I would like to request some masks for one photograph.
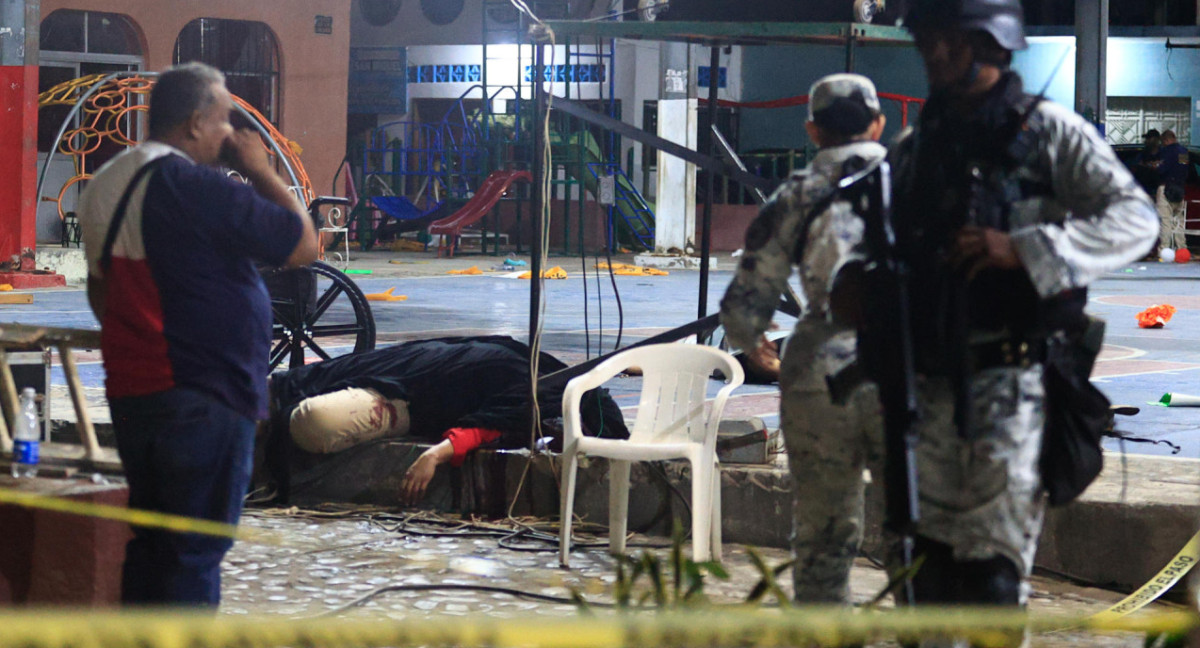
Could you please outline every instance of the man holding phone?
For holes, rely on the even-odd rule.
[[[79,209],[89,270],[87,298],[101,325],[101,346],[115,434],[130,488],[129,507],[236,524],[251,470],[255,421],[267,414],[266,385],[271,327],[270,301],[255,262],[291,267],[309,264],[317,257],[317,238],[312,221],[269,163],[257,132],[233,129],[229,121],[233,103],[220,72],[194,62],[169,69],[160,76],[150,97],[149,140],[113,159],[96,173],[83,192]],[[233,540],[135,527],[124,564],[122,598],[124,603],[216,606],[220,599],[220,562]],[[250,180],[249,185],[229,180],[216,166],[229,166]]]

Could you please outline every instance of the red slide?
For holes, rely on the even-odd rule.
[[[463,229],[477,222],[487,214],[507,191],[512,183],[519,181],[531,182],[532,178],[530,172],[522,170],[502,170],[491,173],[484,181],[471,199],[461,208],[453,214],[430,224],[428,228],[429,234],[442,236],[438,249],[438,258],[442,255],[443,248],[448,250],[448,256],[452,257]]]

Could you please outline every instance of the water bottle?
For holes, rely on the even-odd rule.
[[[20,404],[15,423],[12,471],[13,478],[31,478],[36,476],[39,460],[40,432],[37,418],[36,399],[36,391],[32,388],[24,388],[20,398]]]

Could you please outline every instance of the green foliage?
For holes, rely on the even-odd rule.
[[[1163,634],[1148,633],[1144,641],[1144,648],[1185,648],[1187,645],[1187,635],[1182,633],[1178,634],[1167,633]]]
[[[685,535],[677,520],[674,530],[670,550],[666,559],[646,549],[638,555],[616,555],[616,581],[614,587],[614,603],[618,610],[652,609],[662,611],[689,609],[713,605],[703,590],[708,576],[723,580],[729,580],[729,574],[719,561],[694,562],[683,549]],[[761,578],[745,599],[748,604],[759,604],[770,594],[781,607],[790,607],[790,600],[777,583],[777,577],[792,566],[793,560],[771,568],[757,551],[747,549],[751,559]],[[590,613],[589,605],[579,591],[573,589],[572,598],[581,611]]]

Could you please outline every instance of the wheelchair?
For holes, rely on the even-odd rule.
[[[376,340],[376,325],[370,305],[361,289],[343,272],[323,261],[317,261],[305,267],[289,269],[259,267],[270,297],[273,319],[272,346],[269,358],[270,371],[276,371],[286,360],[288,369],[303,366],[309,353],[325,361],[333,356],[327,348],[352,346],[352,354],[373,350]],[[319,196],[309,203],[308,210],[318,231],[322,224],[321,207],[328,205],[349,205],[347,198]]]

